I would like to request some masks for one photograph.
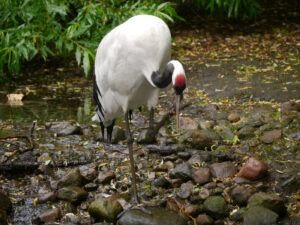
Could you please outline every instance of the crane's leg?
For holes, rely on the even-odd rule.
[[[115,121],[114,119],[111,125],[107,127],[107,142],[110,143],[111,143],[113,129],[115,122]]]
[[[128,147],[129,153],[130,163],[132,178],[132,185],[134,193],[134,199],[136,205],[137,203],[138,205],[139,201],[137,193],[136,179],[135,168],[133,154],[133,140],[132,135],[130,130],[129,121],[129,114],[128,110],[125,114],[126,130],[127,145]]]
[[[152,106],[150,110],[149,121],[149,133],[150,137],[154,139],[155,138],[154,135],[155,137],[154,130],[154,109]]]
[[[101,121],[100,124],[102,137],[103,142],[104,140],[104,132],[105,128],[103,123]]]

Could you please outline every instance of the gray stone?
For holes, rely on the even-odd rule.
[[[176,166],[171,172],[171,176],[173,176],[173,178],[179,178],[186,181],[191,179],[192,177],[192,171],[190,165],[186,163],[181,163],[183,164],[176,165]]]
[[[278,223],[276,223],[278,216],[276,213],[266,208],[259,206],[253,206],[255,207],[251,207],[244,213],[243,220],[244,221],[243,225],[275,225]]]
[[[197,215],[199,215],[203,210],[203,205],[195,204],[187,204],[186,206],[185,204],[185,208],[184,210],[185,214],[189,215],[193,217],[197,217]]]
[[[91,167],[84,165],[85,166],[80,166],[79,169],[81,176],[88,182],[93,180],[97,177],[98,173],[98,170],[97,172],[96,168]]]
[[[50,209],[42,213],[39,217],[40,222],[45,223],[53,222],[57,220],[61,215],[61,213],[60,209],[56,208],[52,208],[54,209]]]
[[[83,189],[79,187],[75,186],[68,186],[70,187],[65,187],[58,190],[57,193],[57,198],[62,200],[66,200],[72,203],[73,204],[78,204],[82,202],[83,201],[85,201],[88,195],[88,193]]]
[[[223,140],[233,140],[235,135],[233,133],[230,128],[226,127],[226,128],[222,130],[219,132],[218,133],[221,137]]]
[[[185,183],[181,184],[180,191],[177,195],[178,195],[178,197],[182,199],[186,199],[189,198],[192,193],[193,189],[193,184],[190,182]]]
[[[158,188],[158,187],[167,188],[170,186],[170,182],[164,177],[162,176],[160,177],[159,177],[155,179],[151,182],[151,186]]]
[[[261,138],[262,142],[263,142],[268,144],[273,142],[279,139],[279,137],[280,139],[282,134],[281,130],[271,130],[273,131],[269,131],[265,132]]]
[[[54,202],[56,199],[56,193],[54,192],[46,192],[48,193],[39,194],[38,201],[38,203],[44,203],[49,202],[47,201]]]
[[[193,130],[197,129],[199,125],[198,125],[197,121],[191,118],[187,117],[180,117],[179,121],[180,125],[180,128],[184,130]]]
[[[115,178],[115,175],[113,171],[101,171],[98,176],[97,179],[97,183],[106,184],[110,182],[111,180]]]
[[[210,169],[208,168],[201,168],[194,170],[193,175],[193,177],[192,175],[194,182],[201,185],[207,183],[211,180]]]
[[[251,190],[243,186],[239,186],[241,185],[237,186],[231,191],[231,197],[233,201],[233,203],[239,205],[239,206],[243,206],[247,205],[248,200],[250,197],[252,193]]]
[[[249,125],[246,125],[246,126],[240,129],[237,134],[240,139],[244,139],[254,137],[255,134],[254,133],[256,129],[253,127]]]
[[[251,196],[249,200],[248,199],[248,203],[247,207],[249,208],[255,206],[261,206],[269,209],[275,212],[280,215],[284,215],[286,213],[286,209],[285,207],[283,198],[273,194],[269,194],[264,192],[258,192]]]
[[[75,122],[71,121],[63,121],[61,122],[54,122],[46,123],[46,128],[49,129],[50,132],[53,133],[57,134],[57,136],[65,136],[69,135],[78,134],[80,135],[83,134],[82,127],[81,129],[80,125]]]
[[[212,139],[205,134],[204,133],[203,131],[199,130],[188,130],[182,134],[179,138],[178,141],[183,144],[186,144],[192,147],[192,148],[201,149],[206,149],[204,148],[210,149],[210,148],[213,143],[212,144]]]
[[[57,182],[57,188],[60,188],[70,186],[79,186],[77,187],[83,186],[85,182],[83,177],[82,177],[78,168],[74,168],[76,169],[73,169]]]
[[[218,163],[214,163],[209,166],[211,170],[211,173],[213,177],[223,178],[228,177],[232,177],[236,174],[237,170],[236,166],[231,162],[229,161],[225,161],[227,162]]]
[[[167,210],[163,208],[151,207],[146,208],[151,212],[151,215],[145,213],[140,210],[130,210],[123,215],[118,222],[119,224],[120,225],[185,225],[187,224],[185,220],[177,213],[172,211]]]
[[[98,222],[106,221],[109,222],[115,222],[119,213],[123,210],[122,207],[116,198],[111,196],[112,197],[104,198],[99,198],[92,202],[89,207],[88,210],[89,214]]]
[[[208,197],[204,202],[204,209],[206,213],[216,219],[224,218],[228,216],[229,212],[228,206],[227,206],[226,202],[223,197],[219,196],[210,196],[212,197]]]
[[[209,225],[214,224],[214,220],[209,216],[205,214],[201,214],[199,215],[198,215],[196,219],[197,225]]]

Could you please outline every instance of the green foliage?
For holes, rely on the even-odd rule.
[[[180,1],[184,3],[187,2],[191,2],[196,8],[200,9],[204,9],[214,16],[224,15],[228,17],[229,18],[236,18],[249,19],[251,20],[256,18],[258,13],[258,9],[260,8],[260,3],[259,5],[258,0],[192,0],[188,1],[182,0]]]
[[[62,56],[66,57],[74,54],[77,63],[83,67],[86,75],[88,74],[94,61],[96,50],[101,39],[107,32],[133,15],[142,14],[151,14],[173,22],[173,18],[179,18],[176,13],[174,7],[174,3],[150,0],[129,1],[119,0],[107,0],[101,1],[91,0],[87,1],[67,0],[0,0],[0,76],[5,71],[12,73],[19,73],[21,63],[25,61],[29,61],[37,56],[41,57],[45,60],[50,56]]]

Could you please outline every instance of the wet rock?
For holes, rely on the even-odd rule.
[[[96,190],[97,190],[98,186],[97,184],[93,183],[89,183],[84,186],[84,190],[88,191],[89,192]]]
[[[98,173],[98,172],[95,168],[89,167],[85,165],[84,166],[80,166],[79,169],[81,176],[88,182],[93,180],[97,177]]]
[[[275,212],[279,215],[283,215],[286,213],[286,209],[284,204],[284,200],[280,197],[276,195],[263,192],[259,192],[253,195],[252,195],[248,201],[248,203],[247,207],[250,208],[255,206],[259,206],[267,208]]]
[[[151,182],[151,186],[158,188],[158,187],[167,188],[170,186],[170,182],[164,177],[162,176],[160,177],[159,177],[155,179]]]
[[[206,112],[215,111],[219,109],[219,107],[215,104],[211,104],[207,106],[202,110]]]
[[[203,210],[203,205],[187,204],[184,209],[185,214],[189,215],[193,217],[197,217],[197,215],[199,215]]]
[[[214,220],[209,216],[205,214],[201,214],[197,216],[196,221],[197,225],[207,225],[214,224]]]
[[[267,144],[271,143],[277,140],[281,137],[282,133],[281,130],[271,130],[273,131],[269,131],[265,132],[261,138],[262,142],[263,142]]]
[[[58,190],[57,193],[57,198],[62,200],[66,200],[72,203],[73,204],[78,204],[82,202],[83,201],[85,201],[88,195],[88,193],[83,189],[79,187],[75,186],[68,186],[70,187],[65,187]]]
[[[51,202],[55,202],[56,198],[56,193],[54,192],[46,192],[48,193],[43,193],[39,194],[38,201],[38,203],[45,203],[49,201]]]
[[[46,123],[46,129],[47,129],[52,133],[58,134],[56,135],[58,136],[65,136],[69,135],[78,134],[80,135],[84,133],[83,132],[82,129],[78,123],[70,121],[64,121],[60,122],[54,122]]]
[[[245,212],[243,217],[244,225],[275,225],[278,223],[276,223],[278,216],[276,213],[266,208],[259,206],[255,206],[250,208]]]
[[[199,124],[200,128],[204,130],[210,129],[214,126],[215,122],[213,121],[201,121]]]
[[[204,211],[209,215],[216,219],[224,218],[228,216],[229,210],[227,205],[226,202],[223,197],[219,196],[211,196],[204,201]]]
[[[214,111],[212,111],[208,113],[208,118],[211,120],[216,120],[214,121],[222,120],[226,120],[228,116],[226,113]]]
[[[178,157],[179,157],[184,160],[188,160],[191,156],[190,152],[179,152],[177,153]]]
[[[82,177],[78,168],[74,168],[76,169],[73,169],[57,182],[57,187],[58,189],[63,187],[72,186],[79,186],[77,187],[83,186],[85,182],[83,177]]]
[[[0,210],[2,210],[6,212],[11,210],[12,206],[11,200],[10,199],[7,194],[3,191],[0,191]]]
[[[202,159],[200,155],[201,154],[193,154],[187,162],[189,163],[187,164],[194,165],[201,165],[202,161]]]
[[[210,148],[213,143],[212,144],[212,139],[205,134],[204,133],[203,131],[199,130],[187,130],[184,134],[179,137],[178,141],[181,143],[189,145],[193,148],[199,149],[203,149],[207,148],[210,149]]]
[[[38,219],[40,222],[41,223],[48,223],[53,222],[60,218],[61,217],[61,213],[60,209],[56,208],[52,208],[54,209],[50,209],[42,213],[38,218]]]
[[[241,185],[237,186],[231,191],[231,197],[233,201],[233,203],[238,205],[241,206],[246,206],[248,201],[248,200],[252,194],[252,191],[249,189],[243,186],[239,186]]]
[[[250,138],[255,136],[255,133],[254,133],[256,129],[253,127],[248,125],[244,127],[239,130],[237,134],[240,139]]]
[[[232,214],[231,219],[236,222],[241,222],[243,221],[243,217],[245,213],[247,210],[246,208],[240,208],[240,209]]]
[[[206,188],[201,188],[198,194],[199,198],[202,200],[203,200],[207,199],[210,195],[210,191]]]
[[[7,214],[8,213],[4,210],[0,209],[0,224],[3,225],[8,225]]]
[[[221,140],[221,139],[220,135],[216,132],[212,130],[208,129],[204,130],[203,129],[203,133],[213,140],[216,141]]]
[[[236,176],[241,177],[250,180],[256,180],[263,177],[267,174],[267,165],[262,161],[256,158],[252,157],[244,164],[244,165]]]
[[[235,113],[232,113],[228,115],[227,120],[232,123],[238,122],[240,120],[240,116],[239,115]]]
[[[189,198],[192,193],[193,189],[193,184],[190,182],[185,183],[181,184],[180,191],[177,195],[178,195],[178,197],[182,199],[186,199]]]
[[[117,215],[123,210],[122,207],[118,201],[115,197],[109,197],[105,198],[99,198],[92,202],[89,207],[88,210],[89,214],[98,222],[106,221],[109,222],[115,222],[117,218]]]
[[[194,120],[194,119],[187,117],[180,117],[179,121],[180,125],[180,128],[184,130],[194,130],[198,128],[198,124],[197,121]]]
[[[285,113],[291,111],[300,111],[300,103],[298,103],[291,101],[286,102],[282,103],[281,108],[281,113]]]
[[[117,143],[126,139],[125,133],[124,129],[123,129],[119,126],[114,126],[114,128],[112,134],[112,143]]]
[[[194,170],[194,171],[192,176],[194,181],[194,182],[201,185],[207,183],[211,180],[210,169],[208,168],[201,168]]]
[[[178,178],[186,181],[191,179],[192,177],[192,171],[190,165],[186,163],[182,163],[178,165],[171,171],[171,176],[173,176],[173,178]]]
[[[144,128],[146,129],[141,129],[140,133],[139,131],[139,137],[138,135],[137,142],[140,144],[151,144],[156,142],[155,135],[153,136],[154,135],[150,135],[149,130],[148,128]]]
[[[185,225],[187,224],[185,220],[175,212],[164,209],[164,208],[149,207],[147,208],[151,213],[151,215],[145,213],[140,210],[130,210],[123,215],[118,222],[119,224],[120,225],[153,225],[151,224],[160,225]]]
[[[115,178],[115,176],[114,172],[110,171],[101,171],[98,176],[96,181],[98,182],[96,183],[102,184],[106,184],[110,182],[111,180]]]
[[[233,140],[235,135],[233,133],[230,128],[226,127],[226,128],[222,130],[219,132],[218,133],[221,137],[223,140]]]
[[[228,161],[220,163],[214,163],[209,166],[211,171],[212,176],[214,177],[223,178],[228,177],[232,177],[236,174],[237,170],[235,166],[232,162]]]

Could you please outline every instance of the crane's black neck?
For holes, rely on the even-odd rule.
[[[172,75],[174,71],[174,65],[172,63],[168,63],[162,75],[160,75],[159,71],[154,71],[151,76],[152,82],[159,88],[164,88],[168,86],[171,83],[172,79]]]

